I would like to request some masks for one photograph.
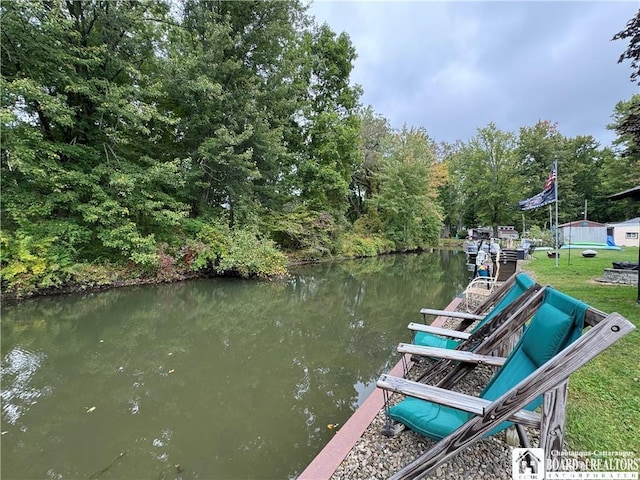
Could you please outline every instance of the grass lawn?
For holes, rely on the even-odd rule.
[[[612,261],[623,261],[638,262],[638,248],[625,247],[623,251],[599,250],[596,258],[583,258],[578,250],[561,250],[557,268],[554,259],[547,258],[546,252],[534,252],[533,259],[525,261],[522,268],[533,276],[539,284],[548,285],[577,298],[606,313],[617,312],[629,319],[638,328],[579,370],[570,378],[566,438],[572,451],[631,451],[640,457],[640,306],[637,302],[637,286],[599,284],[595,279],[602,276],[604,268],[612,268]]]

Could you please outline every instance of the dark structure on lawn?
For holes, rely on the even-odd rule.
[[[640,199],[640,185],[633,188],[609,196],[608,198],[612,200],[621,200],[627,198],[631,198],[632,200],[639,201]],[[637,303],[640,303],[640,269],[638,272],[638,288]],[[638,262],[640,266],[640,248]]]

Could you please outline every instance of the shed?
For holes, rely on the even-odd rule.
[[[516,240],[520,237],[514,226],[498,226],[498,238],[506,240]]]
[[[640,246],[640,217],[617,223],[608,223],[607,225],[608,235],[612,236],[616,245],[623,246],[629,246],[636,247]]]
[[[489,227],[476,227],[478,228],[469,229],[469,236],[470,236],[474,239],[489,240],[492,236],[492,229]]]
[[[560,225],[560,233],[563,239],[564,244],[579,243],[601,243],[606,244],[607,240],[607,228],[605,224],[600,223],[587,220],[579,220]]]

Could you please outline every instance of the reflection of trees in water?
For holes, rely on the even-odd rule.
[[[61,411],[41,424],[45,436],[67,424],[70,431],[84,431],[92,415],[67,418],[69,409],[89,406],[98,401],[100,410],[110,409],[113,431],[128,430],[131,419],[148,418],[136,435],[156,436],[160,427],[186,430],[199,440],[185,448],[196,454],[200,444],[216,445],[221,459],[234,458],[240,448],[261,440],[267,445],[252,452],[241,467],[249,469],[255,462],[292,467],[290,458],[299,458],[303,467],[307,458],[294,451],[312,446],[315,450],[330,437],[325,424],[345,421],[359,397],[353,385],[370,383],[394,361],[397,342],[409,340],[406,324],[420,319],[418,310],[424,306],[445,306],[466,282],[465,256],[446,252],[385,256],[364,260],[330,263],[296,268],[288,279],[273,282],[226,279],[201,280],[165,285],[128,288],[89,295],[40,299],[6,309],[3,313],[3,352],[16,346],[47,353],[48,363],[39,373],[54,379],[55,400],[69,405],[50,407]],[[146,458],[148,445],[127,439],[128,448]],[[178,433],[172,439],[172,448],[178,448]],[[134,463],[134,455],[118,464]],[[275,476],[288,475],[290,471],[279,472]]]

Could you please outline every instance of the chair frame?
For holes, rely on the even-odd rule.
[[[632,323],[617,313],[607,315],[589,306],[585,315],[584,324],[592,328],[494,401],[490,401],[458,393],[442,388],[387,375],[382,375],[376,384],[381,389],[419,398],[435,403],[463,410],[475,414],[472,418],[393,476],[393,480],[420,478],[467,447],[476,442],[502,422],[508,420],[520,426],[540,428],[540,446],[548,457],[553,449],[562,450],[567,384],[571,374],[635,328]],[[521,410],[540,395],[544,395],[541,414]],[[437,349],[440,356],[451,352],[444,349]],[[468,353],[464,362],[472,362],[472,354]]]
[[[474,277],[463,292],[465,306],[468,312],[475,311],[478,306],[483,304],[484,302],[478,299],[489,297],[497,286],[498,276],[499,278],[500,265],[499,261],[500,257],[500,252],[495,254],[495,258],[490,254],[487,255],[492,261],[492,267],[491,275],[486,277],[480,276]],[[479,301],[476,303],[477,298]]]
[[[462,323],[458,326],[458,330],[464,330],[476,320],[482,320],[507,293],[516,281],[516,277],[520,272],[514,274],[497,288],[492,291],[491,295],[472,312],[467,312],[422,308],[420,311],[423,317],[424,324],[426,324],[426,316],[430,315],[462,319]]]
[[[401,353],[422,356],[437,357],[441,359],[420,378],[420,382],[427,383],[449,369],[449,374],[439,382],[438,386],[449,386],[457,382],[474,368],[476,364],[468,362],[458,363],[461,359],[455,352],[470,352],[482,356],[492,356],[497,352],[506,357],[514,344],[515,335],[538,308],[542,302],[546,288],[536,283],[517,299],[474,332],[470,334],[462,332],[441,330],[443,335],[450,334],[454,339],[456,334],[462,340],[454,350],[440,349],[433,349],[410,344],[401,344]],[[409,328],[439,334],[433,327],[427,328],[419,324],[410,324]],[[485,363],[492,364],[493,360],[485,360]],[[438,350],[440,355],[434,355]]]

